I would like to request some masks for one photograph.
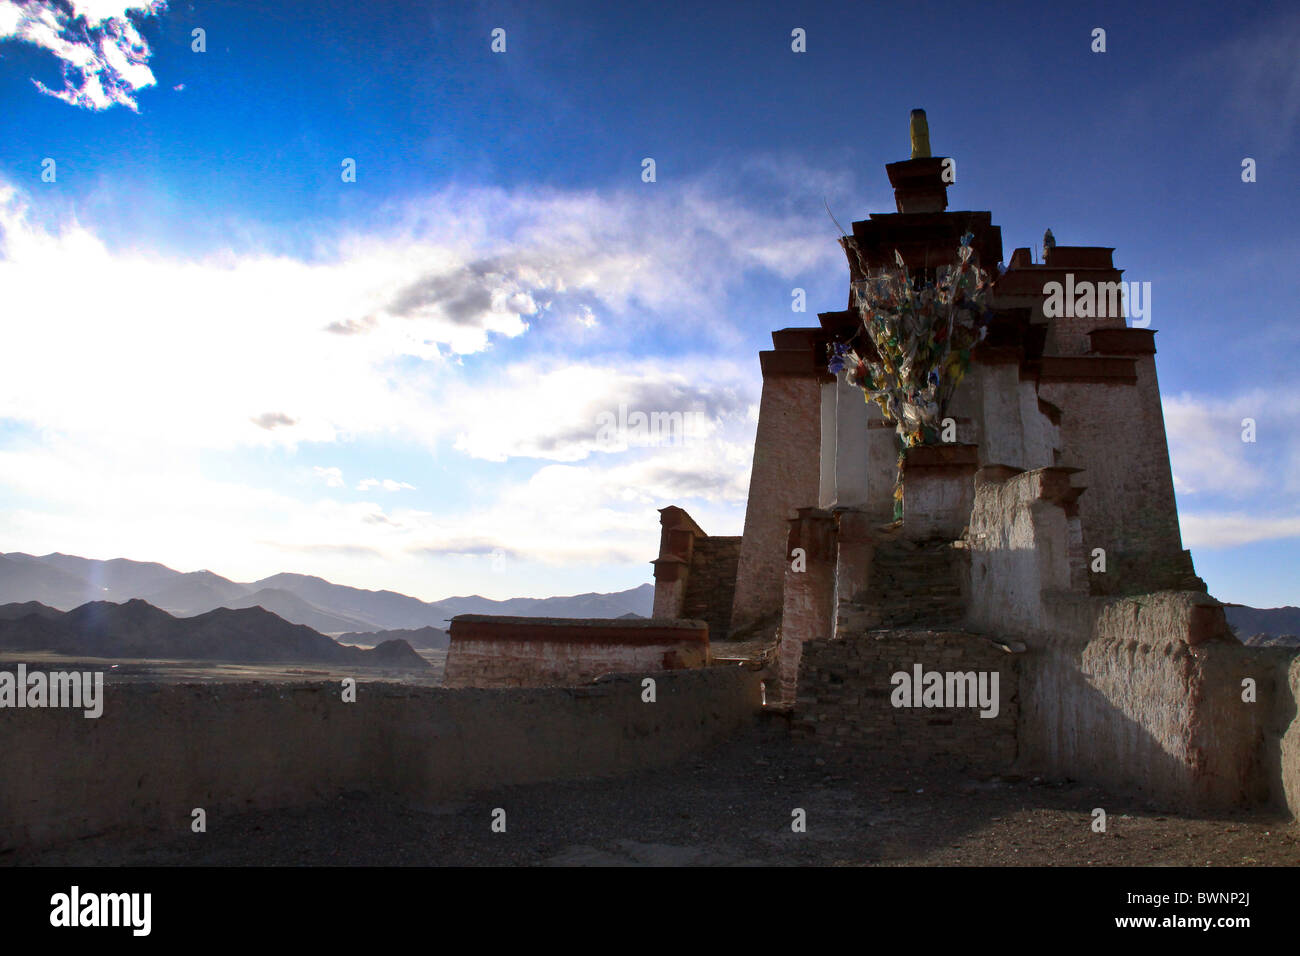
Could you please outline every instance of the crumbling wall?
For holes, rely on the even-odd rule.
[[[1069,486],[1069,469],[1051,468],[1000,477],[994,468],[978,473],[970,540],[969,628],[1025,642],[1019,739],[1022,764],[1037,771],[1085,779],[1153,799],[1220,807],[1282,798],[1281,769],[1269,770],[1269,735],[1278,733],[1271,671],[1256,679],[1268,701],[1249,705],[1241,700],[1241,682],[1256,660],[1229,634],[1220,606],[1201,591],[1161,591],[1125,597],[1089,596],[1076,532],[1068,513],[1077,495]]]
[[[656,674],[656,702],[644,702],[640,674],[583,687],[500,690],[424,688],[378,683],[359,684],[355,702],[344,703],[338,684],[213,683],[192,685],[108,684],[103,715],[94,720],[64,709],[0,709],[0,747],[6,770],[0,774],[0,848],[39,846],[120,828],[145,828],[162,840],[189,835],[192,809],[205,808],[209,826],[219,826],[222,815],[244,810],[286,807],[330,799],[351,789],[427,802],[462,796],[487,788],[660,766],[720,739],[752,720],[760,707],[760,672],[736,665]]]
[[[1096,597],[1061,601],[1048,612],[1058,629],[1034,640],[1025,658],[1022,689],[1021,752],[1024,763],[1046,773],[1085,779],[1153,800],[1203,807],[1223,807],[1271,801],[1280,791],[1269,768],[1268,737],[1277,725],[1271,675],[1252,653],[1214,625],[1206,594],[1171,591],[1118,599]],[[1253,704],[1242,701],[1242,678],[1256,670],[1261,699]]]

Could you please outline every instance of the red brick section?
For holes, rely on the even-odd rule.
[[[474,615],[460,615],[452,620],[444,681],[448,687],[509,687],[583,684],[604,674],[630,674],[705,667],[709,662],[708,624],[694,620],[559,619]]]
[[[1092,352],[1102,355],[1154,355],[1156,351],[1154,340],[1155,328],[1109,328],[1092,330],[1089,334]]]
[[[685,510],[679,507],[670,505],[660,509],[661,519],[661,554],[666,553],[663,547],[667,532],[679,529],[688,530],[699,536],[705,536],[705,532],[690,516]]]
[[[609,644],[635,646],[667,644],[695,644],[708,647],[708,627],[704,621],[684,619],[674,621],[652,620],[636,621],[624,619],[568,619],[513,617],[490,615],[460,615],[452,619],[449,633],[452,644],[462,641],[529,641],[574,644]]]
[[[1027,363],[1032,369],[1036,368],[1038,381],[1043,383],[1054,382],[1132,385],[1137,383],[1137,374],[1134,364],[1134,359],[1126,357],[1090,356],[1046,356],[1034,363]]]
[[[676,556],[669,556],[659,558],[652,562],[657,585],[661,583],[667,584],[677,582],[686,578],[689,567],[689,562]]]
[[[652,616],[657,619],[682,617],[684,596],[687,590],[696,542],[706,537],[704,532],[686,511],[676,506],[661,508],[661,540],[659,557],[654,562],[655,590]]]
[[[958,470],[969,469],[972,473],[978,466],[978,445],[949,443],[951,444],[920,445],[907,449],[905,453],[904,466],[905,474],[926,469],[953,469]]]
[[[770,700],[776,707],[791,708],[795,701],[802,642],[813,639],[833,637],[834,627],[834,599],[836,546],[836,516],[832,512],[810,507],[798,509],[798,516],[790,520],[780,642],[777,651],[778,692]],[[796,548],[804,551],[803,570],[795,570],[793,555]]]
[[[1113,269],[1113,255],[1114,247],[1082,247],[1057,245],[1044,251],[1044,266],[1048,268],[1071,269]]]
[[[796,350],[807,351],[817,354],[825,351],[825,347],[832,337],[824,328],[816,327],[792,327],[773,331],[771,335],[773,340],[774,348],[778,350]]]
[[[857,221],[852,224],[853,235],[869,269],[896,268],[895,251],[901,254],[912,275],[932,278],[938,266],[955,264],[960,237],[967,232],[974,234],[972,244],[982,268],[993,274],[997,263],[1002,259],[1001,227],[991,224],[991,213],[986,211],[936,212],[872,214],[869,220]],[[852,251],[846,251],[852,280],[863,278],[857,258]]]
[[[944,157],[926,157],[886,164],[886,170],[891,184],[894,188],[897,213],[941,213],[947,208],[947,186],[942,177]]]
[[[1110,315],[1104,314],[1109,303],[1095,302],[1094,307],[1100,314],[1090,317],[1063,315],[1049,318],[1043,315],[1046,283],[1055,282],[1068,286],[1067,274],[1073,274],[1076,289],[1083,283],[1119,283],[1123,273],[1112,265],[1112,247],[1076,247],[1058,246],[1046,251],[1043,264],[1034,264],[1027,249],[1016,249],[1007,271],[997,279],[995,286],[999,298],[1024,303],[1032,300],[1036,323],[1044,323],[1050,353],[1058,355],[1081,355],[1091,350],[1089,335],[1099,329],[1125,331],[1125,319],[1121,313]],[[1126,351],[1114,354],[1132,354]]]
[[[1186,639],[1188,644],[1195,646],[1215,640],[1225,640],[1236,643],[1227,622],[1223,606],[1217,602],[1192,605],[1189,623],[1189,632]]]
[[[785,376],[798,376],[814,377],[818,376],[817,359],[811,351],[777,350],[759,352],[761,370],[764,377]]]

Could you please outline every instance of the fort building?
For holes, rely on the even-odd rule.
[[[759,353],[762,389],[743,533],[711,536],[679,505],[663,506],[652,620],[550,621],[465,616],[452,622],[447,681],[462,686],[556,685],[623,673],[724,667],[738,662],[761,675],[763,713],[833,746],[863,748],[906,761],[948,760],[998,773],[1014,766],[1195,804],[1283,803],[1300,811],[1300,727],[1293,728],[1300,683],[1300,656],[1246,648],[1237,640],[1182,545],[1156,368],[1155,330],[1129,324],[1112,247],[1058,245],[1049,229],[1040,260],[1026,247],[1004,257],[1002,235],[990,211],[949,211],[950,163],[931,154],[923,112],[913,111],[911,158],[885,165],[897,209],[854,222],[845,240],[850,294],[846,309],[819,313],[817,325],[774,330],[771,349]],[[831,345],[853,339],[863,323],[853,290],[902,266],[917,284],[942,282],[961,267],[963,247],[988,274],[980,335],[946,407],[939,440],[903,442],[895,423],[830,361]],[[896,706],[892,689],[924,673],[943,680],[949,695]],[[960,687],[996,688],[998,699],[981,708],[943,704]],[[858,336],[855,348],[871,356],[874,345]]]
[[[1009,770],[1106,786],[1117,800],[1185,808],[1269,805],[1300,815],[1300,650],[1241,645],[1182,548],[1156,370],[1155,331],[1124,321],[1112,248],[1058,245],[1049,231],[1041,259],[1018,247],[1004,265],[1001,231],[987,211],[948,211],[949,165],[930,153],[924,119],[914,116],[912,157],[886,166],[897,209],[853,223],[846,241],[850,284],[904,265],[916,279],[947,281],[965,248],[994,279],[981,287],[980,335],[935,432],[908,443],[843,370],[832,373],[827,347],[855,334],[861,320],[852,293],[846,310],[821,312],[815,326],[779,329],[759,358],[763,384],[743,534],[712,536],[678,505],[662,506],[652,619],[586,620],[464,616],[453,619],[444,688],[367,682],[362,704],[344,701],[333,682],[199,684],[117,682],[102,716],[88,721],[54,709],[0,709],[0,737],[21,772],[0,779],[0,846],[31,846],[86,837],[119,825],[170,829],[195,805],[222,812],[303,804],[362,788],[427,803],[501,786],[666,767],[760,722],[816,747],[999,774]]]
[[[1049,230],[1040,262],[1024,247],[1004,261],[1002,234],[990,212],[948,210],[949,163],[930,155],[923,114],[914,118],[912,158],[886,165],[897,209],[851,223],[848,309],[819,313],[817,325],[772,331],[772,348],[759,354],[763,382],[743,536],[713,540],[678,506],[661,509],[661,552],[655,563],[655,617],[709,620],[714,656],[725,655],[726,641],[768,648],[767,707],[787,713],[795,731],[824,736],[836,745],[890,749],[918,760],[946,757],[989,767],[1024,766],[1208,802],[1250,802],[1282,786],[1260,774],[1262,737],[1290,733],[1262,708],[1242,704],[1240,679],[1249,659],[1182,547],[1155,361],[1155,330],[1128,325],[1111,247],[1057,245]],[[956,265],[963,235],[993,280],[987,329],[947,407],[946,440],[901,449],[893,422],[855,386],[828,369],[828,345],[852,337],[861,321],[852,293],[854,283],[896,267],[897,256],[918,282],[936,280]],[[918,666],[954,673],[999,673],[1001,705],[991,721],[972,713],[890,706],[891,676]],[[1062,288],[1098,290],[1081,308],[1058,309]],[[895,511],[895,486],[901,472],[901,520]]]

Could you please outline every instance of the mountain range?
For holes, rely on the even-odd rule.
[[[471,594],[429,602],[388,590],[368,590],[340,585],[312,576],[282,572],[250,583],[235,582],[209,571],[180,572],[158,563],[124,559],[100,560],[56,553],[40,556],[14,552],[0,554],[0,604],[34,601],[56,610],[69,611],[90,602],[124,603],[138,599],[177,617],[192,617],[221,608],[235,610],[260,607],[289,622],[331,635],[345,634],[368,643],[376,643],[377,631],[443,629],[451,618],[462,613],[496,614],[535,617],[619,617],[630,613],[645,617],[651,616],[653,584],[608,594],[594,593],[548,598],[516,598],[498,601]]]
[[[1245,643],[1254,646],[1300,646],[1300,612],[1300,608],[1290,606],[1268,609],[1262,609],[1241,605],[1227,605],[1224,610],[1228,623]]]
[[[646,584],[625,591],[544,598],[516,598],[498,601],[475,595],[452,597],[430,603],[389,590],[368,590],[335,584],[318,577],[283,572],[252,582],[236,582],[209,571],[180,572],[159,563],[124,559],[100,560],[56,553],[41,556],[0,552],[0,605],[33,602],[58,611],[69,611],[91,602],[121,603],[139,600],[179,618],[191,618],[222,608],[237,610],[261,608],[288,622],[348,642],[376,645],[391,639],[407,640],[412,646],[438,650],[447,647],[446,624],[454,615],[468,613],[537,617],[648,617],[652,615],[653,585]],[[1244,641],[1253,644],[1300,644],[1300,608],[1291,606],[1268,609],[1229,604],[1224,608],[1229,623]]]
[[[90,602],[65,612],[34,602],[0,605],[0,652],[51,652],[77,657],[264,662],[309,662],[426,670],[431,666],[402,639],[387,640],[370,649],[344,645],[303,625],[293,624],[260,607],[212,610],[189,618],[178,618],[137,598],[124,603]]]

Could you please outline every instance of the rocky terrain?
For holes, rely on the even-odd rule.
[[[425,627],[416,629],[398,629],[373,632],[351,632],[338,635],[337,640],[346,644],[376,645],[389,640],[404,640],[414,648],[430,650],[447,650],[450,644],[448,631],[432,627]]]
[[[1243,642],[1252,646],[1300,646],[1300,608],[1291,606],[1263,609],[1240,605],[1226,605],[1225,615],[1229,624]]]

